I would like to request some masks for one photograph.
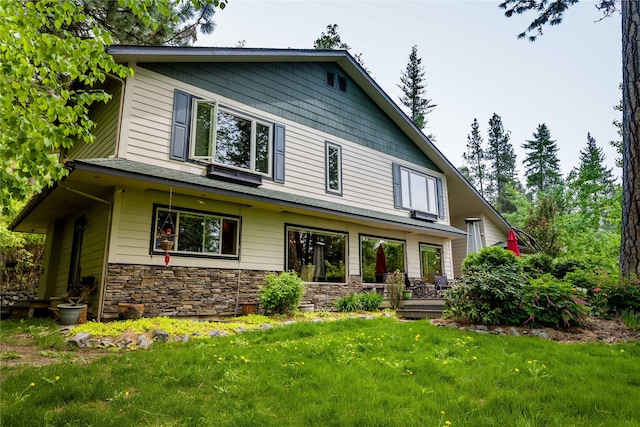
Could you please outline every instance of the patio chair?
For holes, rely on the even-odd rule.
[[[452,286],[449,283],[446,275],[441,275],[443,276],[434,276],[435,288],[437,290],[443,290],[448,289]]]

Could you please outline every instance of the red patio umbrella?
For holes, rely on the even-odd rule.
[[[386,257],[382,245],[379,245],[377,252],[376,263],[376,276],[383,276],[386,271]]]
[[[520,257],[520,252],[517,240],[517,237],[513,229],[511,229],[508,234],[507,245],[507,249],[513,252],[516,256]]]

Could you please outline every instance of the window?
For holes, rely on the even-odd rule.
[[[384,280],[385,273],[392,272],[397,270],[405,272],[405,242],[370,236],[360,235],[361,264],[362,283],[382,283]]]
[[[394,163],[394,194],[396,207],[431,214],[442,218],[444,215],[442,180],[438,178],[403,167]]]
[[[341,146],[326,141],[325,146],[325,165],[326,187],[326,192],[335,194],[342,195],[342,169]]]
[[[420,253],[421,267],[422,281],[426,283],[434,283],[434,276],[442,276],[442,251],[441,247],[420,243]]]
[[[304,228],[295,226],[287,226],[287,270],[294,271],[306,282],[337,282],[344,283],[346,279],[346,240],[347,235],[343,233]]]
[[[346,77],[340,76],[332,72],[326,72],[326,85],[341,92],[346,93],[347,89],[347,81]]]
[[[210,101],[195,101],[194,107],[195,113],[195,120],[193,124],[193,158],[203,160],[266,175],[270,175],[271,155],[271,125],[253,118],[229,111]]]
[[[216,101],[200,99],[177,88],[174,92],[174,103],[172,129],[169,157],[173,160],[184,161],[208,162],[208,176],[215,179],[230,180],[241,184],[260,185],[263,177],[271,177],[274,182],[284,183],[285,173],[285,126],[267,121],[221,106]]]
[[[346,93],[347,89],[347,82],[346,78],[340,76],[339,78],[338,76],[338,90],[342,92]]]
[[[180,253],[210,256],[223,256],[238,257],[239,218],[230,217],[181,209],[172,209],[156,206],[154,210],[154,233],[152,243],[153,251],[162,251],[160,241],[166,237],[173,240],[174,244],[170,250],[173,253]]]
[[[331,87],[333,88],[335,85],[335,74],[330,72],[327,72],[326,77],[326,84]]]

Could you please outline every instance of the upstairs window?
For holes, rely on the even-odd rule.
[[[441,178],[434,177],[430,175],[413,170],[394,163],[393,168],[394,191],[395,207],[428,214],[433,215],[434,219],[437,217],[444,218],[443,186]]]
[[[342,155],[341,146],[330,142],[325,142],[325,166],[326,188],[327,193],[342,195]]]
[[[171,160],[204,162],[208,163],[208,177],[253,185],[262,183],[262,177],[272,178],[274,182],[284,183],[285,175],[285,125],[270,122],[223,106],[213,100],[203,100],[183,91],[176,89],[174,95],[172,130],[169,155]]]
[[[266,175],[271,175],[271,146],[272,124],[225,109],[214,102],[197,100],[194,104],[194,121],[192,130],[193,150],[193,158]]]

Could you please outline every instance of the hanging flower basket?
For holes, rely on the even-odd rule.
[[[174,244],[174,242],[170,240],[166,239],[160,241],[160,246],[162,250],[167,251],[171,250]]]

